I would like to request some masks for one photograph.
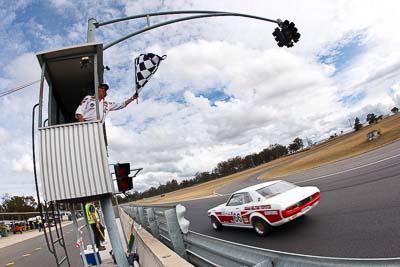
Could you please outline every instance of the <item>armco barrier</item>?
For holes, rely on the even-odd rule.
[[[190,263],[186,261],[172,250],[167,247],[157,239],[149,233],[142,227],[133,221],[131,217],[122,210],[119,212],[122,226],[124,230],[127,235],[126,238],[129,238],[130,233],[132,225],[132,223],[135,223],[134,235],[135,237],[135,244],[136,250],[139,256],[139,262],[141,267],[194,267]]]
[[[352,259],[325,257],[312,256],[289,253],[248,246],[215,238],[191,231],[188,231],[188,223],[184,216],[185,209],[182,205],[172,206],[141,206],[123,205],[123,210],[161,241],[191,263],[197,266],[227,266],[231,267],[240,266],[269,267],[343,267],[400,267],[400,258],[372,259]]]

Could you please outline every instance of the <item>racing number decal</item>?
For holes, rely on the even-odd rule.
[[[243,223],[242,217],[240,213],[241,212],[235,212],[234,214],[233,212],[233,217],[234,223]]]

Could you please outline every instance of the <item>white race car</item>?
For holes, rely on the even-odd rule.
[[[320,197],[320,192],[318,188],[314,186],[301,187],[284,181],[278,180],[263,183],[248,187],[235,192],[231,195],[227,202],[218,206],[208,210],[208,217],[210,217],[212,226],[214,230],[221,230],[223,226],[231,226],[238,227],[253,228],[259,236],[263,236],[267,234],[271,226],[278,226],[288,222],[305,214],[319,203]]]

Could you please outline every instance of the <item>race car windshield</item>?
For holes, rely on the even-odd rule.
[[[283,181],[276,183],[262,188],[257,190],[257,192],[266,198],[269,198],[276,195],[283,193],[296,187],[295,185],[284,181]]]

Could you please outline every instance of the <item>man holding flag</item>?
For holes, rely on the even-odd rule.
[[[133,96],[121,103],[115,103],[104,100],[107,95],[107,91],[109,88],[108,84],[103,83],[98,86],[99,107],[100,119],[103,120],[109,111],[118,110],[124,108],[136,99],[138,99],[140,91],[142,90],[145,85],[154,74],[157,70],[161,61],[165,59],[167,55],[160,56],[150,53],[146,54],[142,54],[135,58],[135,84],[136,90]],[[75,113],[76,118],[79,122],[90,121],[96,120],[96,97],[89,95],[83,99],[81,103],[78,107]]]
[[[107,91],[109,88],[108,84],[101,84],[98,86],[99,106],[100,119],[103,120],[109,111],[118,110],[124,108],[128,105],[133,101],[138,98],[138,91],[131,97],[121,103],[117,103],[106,101],[105,98],[107,95]],[[90,121],[96,120],[96,100],[95,96],[87,95],[82,101],[75,112],[76,118],[79,122]]]

